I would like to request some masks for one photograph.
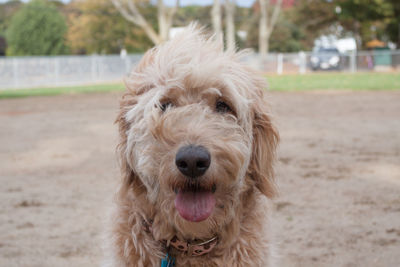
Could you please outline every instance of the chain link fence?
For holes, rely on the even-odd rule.
[[[121,81],[124,75],[128,73],[137,62],[141,59],[142,55],[129,55],[122,57],[115,55],[111,55],[73,56],[30,57],[20,57],[0,58],[0,89],[45,87],[54,86],[64,86],[114,82]]]
[[[385,51],[363,51],[344,53],[316,53],[310,52],[288,53],[272,53],[263,58],[258,55],[253,55],[246,58],[249,64],[267,73],[288,74],[300,73],[301,74],[322,71],[355,72],[380,71],[391,72],[396,71],[400,72],[400,50],[389,50]]]
[[[0,58],[0,89],[11,89],[58,86],[83,85],[87,84],[120,82],[124,77],[140,59],[143,55],[128,55],[124,57],[117,55],[68,56],[36,57],[12,57]],[[245,58],[244,61],[263,72],[280,74],[293,73],[303,74],[318,71],[326,71],[330,70],[343,72],[376,71],[400,71],[400,50],[389,50],[385,51],[359,51],[355,53],[314,53],[310,52],[290,53],[272,53],[264,57],[254,54]]]

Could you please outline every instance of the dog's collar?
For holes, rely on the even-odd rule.
[[[208,240],[202,241],[196,241],[198,240],[190,241],[184,241],[180,240],[176,235],[172,239],[168,240],[162,240],[161,242],[166,246],[167,250],[171,247],[180,252],[188,256],[201,256],[211,252],[218,242],[218,237],[216,236]],[[142,223],[145,232],[151,234],[152,234],[152,221],[147,222],[147,221],[143,219]]]

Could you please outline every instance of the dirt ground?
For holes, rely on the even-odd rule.
[[[400,266],[400,92],[328,92],[280,93],[272,92],[270,97],[282,139],[279,151],[279,161],[277,165],[277,180],[281,195],[275,199],[274,228],[280,256],[280,266]],[[101,239],[104,219],[119,177],[114,151],[117,141],[117,130],[113,122],[117,112],[119,94],[114,93],[94,94],[0,100],[0,266],[98,266],[101,260]]]

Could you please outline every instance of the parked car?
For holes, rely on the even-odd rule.
[[[335,48],[317,48],[312,54],[310,59],[311,65],[312,70],[339,70],[340,68],[340,60],[341,62],[340,52]]]

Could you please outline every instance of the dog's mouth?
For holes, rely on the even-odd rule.
[[[175,188],[176,197],[175,200],[175,207],[182,218],[189,221],[194,222],[199,222],[207,219],[212,213],[216,204],[216,200],[214,194],[216,190],[216,185],[214,184],[207,186],[202,186],[197,183],[193,183],[189,184],[185,184],[184,186]]]

